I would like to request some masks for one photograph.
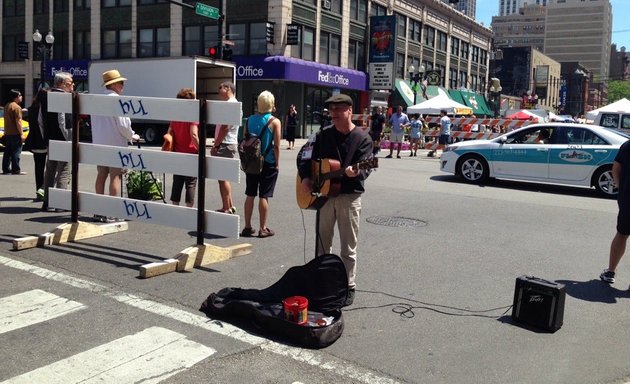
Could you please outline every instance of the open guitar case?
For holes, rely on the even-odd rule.
[[[273,335],[297,345],[310,348],[324,348],[335,342],[343,333],[344,323],[341,308],[345,302],[348,292],[347,274],[343,262],[337,255],[327,254],[316,257],[305,265],[291,267],[276,283],[264,289],[225,288],[215,293],[211,293],[199,309],[210,317],[226,320],[234,320],[246,326],[250,325],[259,333]],[[308,322],[302,325],[286,320],[282,300],[292,296],[302,296],[308,298]],[[328,318],[327,325],[317,325],[316,319]]]

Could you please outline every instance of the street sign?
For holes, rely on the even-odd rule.
[[[196,3],[195,12],[198,15],[206,17],[217,20],[220,18],[219,9],[202,3]]]

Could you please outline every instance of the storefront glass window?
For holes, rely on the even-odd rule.
[[[228,38],[236,43],[232,46],[233,55],[244,55],[247,53],[246,48],[246,24],[230,24],[228,30]]]
[[[250,43],[250,47],[249,54],[253,55],[257,55],[261,54],[263,55],[267,53],[266,30],[266,23],[251,23],[250,26],[250,37],[249,41]]]
[[[339,66],[340,64],[340,37],[337,35],[332,35],[331,33],[330,38],[329,60],[328,62],[329,64]]]

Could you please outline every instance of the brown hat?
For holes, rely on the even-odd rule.
[[[117,82],[126,81],[127,79],[121,76],[121,75],[118,70],[110,70],[108,71],[107,71],[102,74],[103,82],[103,87]]]
[[[326,100],[325,103],[327,105],[337,103],[342,104],[346,104],[350,106],[353,106],[353,101],[351,97],[345,94],[336,94]]]

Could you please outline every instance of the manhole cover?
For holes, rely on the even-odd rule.
[[[373,224],[394,227],[401,227],[414,228],[428,226],[426,221],[410,218],[401,217],[383,216],[375,216],[366,219],[366,221]]]

